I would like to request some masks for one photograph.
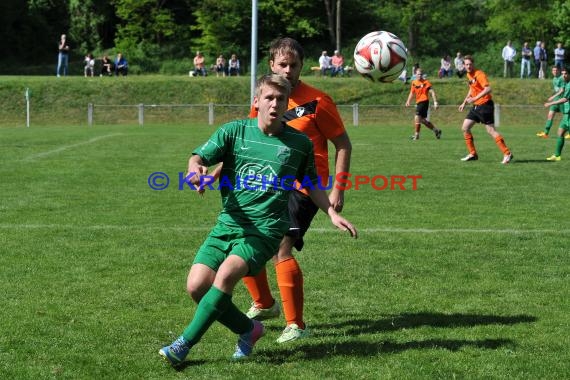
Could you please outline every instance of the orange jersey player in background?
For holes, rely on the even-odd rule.
[[[412,80],[410,92],[406,102],[405,106],[409,108],[413,96],[415,95],[416,106],[414,122],[415,129],[414,133],[411,137],[411,140],[418,140],[420,136],[421,123],[423,124],[428,128],[433,131],[437,139],[441,138],[442,131],[434,126],[427,118],[428,117],[429,103],[429,96],[433,97],[434,105],[434,109],[437,109],[438,104],[435,92],[432,87],[432,85],[428,80],[423,77],[423,70],[418,67],[415,71],[415,79]]]
[[[347,178],[341,173],[348,173],[352,146],[335,104],[327,94],[300,81],[299,79],[304,59],[303,47],[296,40],[289,38],[280,38],[271,43],[269,65],[273,73],[285,76],[293,87],[289,100],[288,109],[284,116],[285,122],[294,128],[305,133],[313,143],[317,173],[322,183],[326,185],[329,177],[328,140],[335,146],[335,167],[329,199],[332,206],[338,213],[342,210],[344,202],[344,193],[342,180]],[[308,336],[308,330],[303,317],[304,296],[303,277],[300,267],[292,252],[294,247],[300,251],[304,246],[303,237],[318,209],[308,196],[300,191],[292,191],[289,200],[290,229],[283,238],[279,250],[273,258],[276,270],[276,275],[287,326],[276,342],[283,343]],[[280,312],[279,305],[272,295],[267,278],[267,274],[265,269],[256,276],[244,277],[244,281],[253,299],[253,304],[247,314],[250,318],[259,320],[277,317]],[[256,115],[256,110],[252,109],[250,116]]]
[[[477,123],[481,123],[485,125],[488,134],[493,137],[496,144],[503,154],[502,164],[507,164],[513,159],[513,155],[506,145],[502,136],[496,131],[494,123],[494,104],[491,94],[492,90],[487,77],[485,73],[474,66],[474,58],[469,55],[464,58],[465,67],[467,71],[467,78],[469,86],[469,90],[463,102],[459,107],[459,111],[462,111],[467,103],[473,104],[473,108],[469,112],[463,123],[462,128],[466,145],[469,151],[468,155],[460,159],[463,161],[473,161],[478,160],[478,155],[474,143],[474,139],[470,129]]]

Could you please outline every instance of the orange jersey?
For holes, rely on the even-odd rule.
[[[288,105],[288,111],[285,113],[284,118],[288,125],[306,134],[313,143],[314,147],[315,164],[318,176],[321,178],[321,182],[326,186],[329,175],[328,148],[328,140],[339,136],[346,132],[344,125],[337,109],[336,105],[328,95],[321,91],[300,81],[299,81],[290,95]],[[252,107],[249,117],[257,117],[257,111]]]
[[[410,93],[412,93],[415,95],[416,103],[418,103],[429,100],[429,96],[428,94],[430,89],[432,85],[428,80],[424,79],[414,79],[411,83]]]
[[[480,70],[476,69],[471,73],[467,73],[467,78],[470,89],[470,96],[474,97],[483,91],[485,87],[489,87],[490,85],[487,77],[485,73]],[[490,93],[482,97],[477,100],[474,104],[477,105],[481,105],[493,99]]]

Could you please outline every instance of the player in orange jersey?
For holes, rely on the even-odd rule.
[[[513,155],[506,145],[502,136],[496,131],[494,123],[494,105],[491,94],[492,89],[485,73],[474,66],[474,60],[472,56],[468,55],[464,59],[465,67],[467,71],[467,78],[469,86],[469,90],[463,102],[459,107],[459,112],[463,111],[467,103],[473,104],[473,108],[469,112],[463,123],[462,128],[466,145],[469,151],[468,155],[460,159],[463,161],[471,161],[478,160],[478,155],[474,143],[474,139],[470,129],[477,123],[481,123],[485,125],[488,134],[494,138],[496,144],[503,154],[502,164],[508,164],[513,159]]]
[[[271,43],[269,65],[272,72],[286,77],[293,87],[289,100],[288,110],[284,116],[287,124],[307,135],[313,143],[317,173],[325,187],[329,179],[328,140],[335,146],[335,167],[332,188],[329,194],[330,203],[338,213],[342,210],[344,202],[343,184],[336,181],[343,178],[342,173],[348,173],[352,148],[351,143],[335,104],[327,94],[299,80],[304,60],[304,52],[302,47],[296,40],[289,38],[279,38]],[[279,250],[273,258],[285,318],[287,325],[277,342],[282,343],[302,338],[309,334],[303,318],[304,294],[301,268],[293,255],[293,247],[300,251],[304,246],[303,237],[318,209],[305,192],[291,191],[289,203],[290,229],[281,242]],[[245,277],[244,281],[253,299],[252,306],[247,314],[250,318],[259,320],[279,316],[279,305],[273,297],[269,287],[266,272],[262,271],[256,277]],[[255,115],[257,110],[253,109],[251,116]]]
[[[421,68],[417,68],[415,72],[415,79],[412,80],[410,92],[406,102],[405,106],[409,108],[413,96],[415,95],[416,105],[416,114],[414,120],[415,131],[413,136],[411,136],[411,140],[418,140],[420,136],[421,123],[434,132],[436,138],[440,140],[442,131],[434,126],[427,118],[429,107],[429,98],[430,94],[434,103],[434,109],[437,109],[438,104],[435,92],[432,87],[432,85],[428,80],[423,77],[423,71]]]

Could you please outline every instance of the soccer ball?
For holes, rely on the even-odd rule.
[[[364,36],[358,43],[354,52],[354,61],[356,70],[364,77],[373,81],[384,82],[391,82],[400,76],[406,66],[407,56],[407,50],[403,42],[395,35],[386,31],[375,31]]]

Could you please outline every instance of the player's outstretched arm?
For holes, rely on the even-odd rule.
[[[348,231],[352,237],[357,238],[358,234],[356,228],[347,220],[338,214],[334,209],[329,200],[325,191],[318,188],[310,190],[310,196],[314,203],[330,217],[332,223],[338,228],[344,231]]]
[[[197,154],[191,156],[188,163],[188,170],[186,176],[192,185],[196,186],[200,194],[204,194],[204,188],[200,186],[202,184],[201,181],[202,176],[207,175],[208,167],[204,165],[202,158]]]

